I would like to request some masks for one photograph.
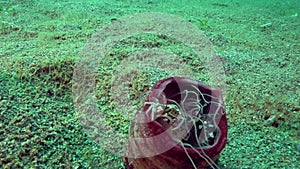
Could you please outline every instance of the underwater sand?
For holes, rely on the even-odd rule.
[[[229,142],[221,154],[219,162],[220,167],[225,169],[278,168],[295,169],[300,166],[300,107],[299,103],[300,71],[300,1],[296,0],[281,1],[275,0],[269,2],[240,0],[174,1],[170,2],[159,0],[122,0],[100,1],[95,0],[57,1],[53,0],[29,1],[13,0],[11,1],[0,1],[0,125],[0,168],[93,168],[116,169],[124,167],[122,158],[95,143],[84,131],[80,123],[75,117],[75,110],[72,95],[72,76],[74,66],[87,40],[98,30],[112,21],[117,21],[119,17],[142,12],[161,12],[175,15],[189,21],[204,32],[211,41],[222,60],[226,75],[226,91],[225,100],[227,116],[229,124]],[[107,114],[108,123],[121,133],[126,133],[129,123],[118,115],[107,101],[109,95],[108,86],[110,86],[114,68],[121,62],[117,57],[127,55],[129,50],[155,46],[158,40],[155,36],[132,40],[124,40],[110,52],[118,59],[107,58],[100,67],[101,79],[98,83],[101,89],[98,94],[104,96],[100,103]],[[143,73],[134,79],[138,91],[165,76],[154,69],[154,79],[147,79]],[[188,50],[178,52],[182,49],[175,44],[160,40],[160,45],[167,48],[179,55],[188,55]],[[191,59],[186,62],[198,65]],[[139,44],[132,47],[132,41]]]

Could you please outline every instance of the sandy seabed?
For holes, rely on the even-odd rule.
[[[0,131],[0,168],[124,168],[122,158],[105,147],[98,145],[85,133],[80,123],[76,118],[72,92],[72,78],[74,66],[87,41],[95,32],[111,22],[117,22],[119,17],[144,12],[158,12],[175,15],[193,24],[207,36],[220,56],[225,72],[226,91],[225,98],[226,109],[229,126],[229,142],[221,154],[219,162],[220,168],[229,169],[250,168],[283,168],[296,169],[300,164],[300,115],[299,110],[300,38],[300,2],[296,0],[281,1],[275,0],[269,2],[237,0],[177,1],[168,2],[161,0],[126,0],[98,1],[94,0],[58,1],[33,1],[13,1],[0,1]],[[149,47],[159,47],[171,51],[185,60],[199,79],[205,81],[206,77],[201,75],[201,65],[185,46],[174,40],[157,36],[146,36],[122,40],[110,52],[99,67],[98,94],[99,104],[106,113],[107,124],[112,126],[116,132],[125,133],[128,129],[128,119],[123,119],[118,112],[113,110],[114,106],[109,101],[111,87],[115,69],[130,52]],[[159,79],[169,75],[158,68],[143,70],[129,81],[133,86],[131,98],[138,97]]]

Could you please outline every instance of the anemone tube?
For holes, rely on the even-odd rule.
[[[126,154],[124,159],[127,169],[186,169],[219,168],[217,163],[220,153],[225,147],[227,140],[227,133],[228,129],[224,103],[222,94],[220,90],[212,88],[196,80],[183,77],[171,77],[159,81],[153,86],[144,103],[144,107],[136,113],[135,118],[131,124]]]

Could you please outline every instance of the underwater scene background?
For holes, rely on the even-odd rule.
[[[74,83],[73,74],[79,59],[92,52],[87,51],[87,43],[97,31],[113,23],[119,24],[120,18],[146,12],[168,14],[179,18],[193,25],[195,29],[201,31],[212,44],[224,69],[224,89],[223,93],[228,123],[228,136],[227,145],[221,153],[218,162],[219,168],[230,169],[263,168],[284,168],[295,169],[300,166],[300,107],[299,103],[300,71],[300,1],[296,0],[249,1],[243,0],[175,0],[171,1],[157,0],[26,0],[0,0],[0,155],[0,168],[92,168],[115,169],[125,168],[123,157],[113,151],[119,136],[127,136],[130,126],[132,115],[124,115],[120,110],[133,112],[140,107],[154,84],[161,79],[176,76],[188,76],[213,86],[203,61],[196,56],[189,46],[177,39],[160,34],[144,33],[124,38],[111,46],[105,55],[97,64],[97,71],[94,78],[95,86],[95,99],[100,110],[104,113],[101,120],[116,133],[109,134],[104,146],[91,138],[78,118],[76,107],[77,99],[72,91]],[[167,61],[162,61],[152,52],[153,58],[148,56],[136,63],[131,60],[124,62],[133,52],[141,51],[152,48],[159,49],[174,54],[174,58],[166,56]],[[131,103],[121,104],[115,101],[127,97]],[[178,26],[167,29],[180,29],[180,23],[173,24]],[[189,30],[182,30],[182,35],[189,34]],[[99,130],[99,134],[108,135],[105,131]],[[120,83],[128,88],[120,88]]]

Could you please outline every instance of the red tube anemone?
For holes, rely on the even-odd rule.
[[[212,168],[218,168],[216,162],[220,153],[225,146],[227,141],[227,122],[223,100],[220,90],[211,88],[198,81],[182,77],[171,77],[157,82],[153,87],[146,99],[143,109],[137,113],[130,129],[127,153],[125,159],[125,164],[128,169],[189,169]]]

